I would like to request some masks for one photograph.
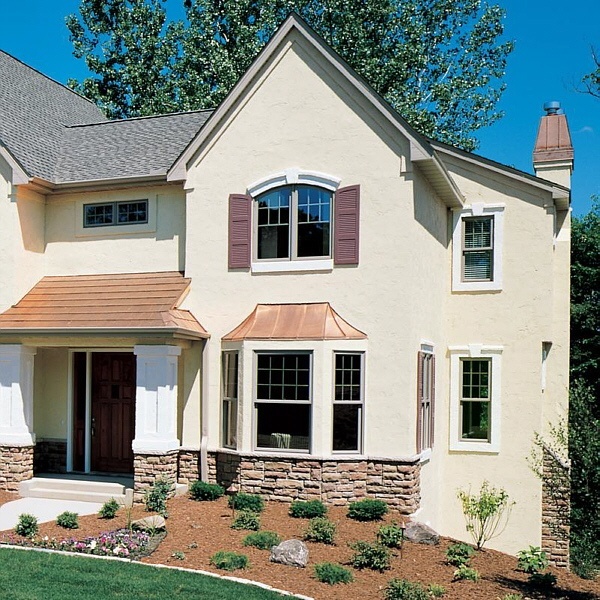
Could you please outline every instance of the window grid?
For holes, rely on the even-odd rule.
[[[336,362],[335,369],[335,401],[349,401],[360,402],[362,399],[362,384],[361,380],[362,370],[362,355],[358,354],[345,354],[337,353],[335,357]]]
[[[461,423],[461,440],[490,440],[490,423],[491,417],[490,412],[491,404],[490,399],[491,359],[461,359],[461,395],[460,399]]]
[[[362,445],[363,389],[363,373],[364,355],[360,353],[340,353],[335,353],[335,368],[333,414],[332,448],[333,452],[360,452]]]
[[[310,401],[310,354],[257,354],[257,400],[266,401]]]
[[[433,447],[433,409],[435,378],[434,368],[435,363],[434,354],[431,352],[422,350],[419,354],[421,380],[419,383],[419,404],[418,409],[420,412],[419,416],[418,452]]]
[[[493,277],[493,217],[472,217],[468,218],[463,218],[463,247],[462,249],[463,261],[462,269],[463,281],[492,281]]]
[[[85,204],[83,214],[84,228],[145,223],[148,223],[148,200],[137,200],[135,201],[129,201],[93,204]]]
[[[235,448],[237,444],[237,418],[238,396],[238,372],[239,356],[237,352],[224,352],[222,356],[222,382],[223,386],[222,419],[222,445],[225,447]]]

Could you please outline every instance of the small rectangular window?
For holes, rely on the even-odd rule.
[[[335,353],[335,390],[333,408],[333,451],[340,452],[357,452],[361,450],[362,434],[363,394],[363,353]]]
[[[463,246],[462,250],[463,256],[463,281],[493,281],[493,217],[471,217],[463,219]]]
[[[238,352],[224,352],[222,356],[222,447],[237,448],[237,422],[238,400]]]
[[[435,358],[433,352],[433,348],[429,346],[422,346],[422,350],[418,354],[418,379],[417,432],[417,452],[421,452],[426,449],[433,447],[434,427],[434,406],[435,384]]]
[[[461,439],[468,440],[490,441],[491,393],[491,359],[468,359],[460,360],[461,368],[460,405]]]
[[[148,223],[148,200],[129,201],[91,204],[85,204],[83,214],[85,228],[133,224]]]

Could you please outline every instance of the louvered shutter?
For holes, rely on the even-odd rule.
[[[423,385],[423,371],[424,353],[420,351],[418,352],[417,369],[417,411],[416,434],[416,450],[418,454],[422,451],[422,417]]]
[[[230,269],[243,268],[249,268],[251,261],[251,238],[252,240],[251,217],[252,199],[250,195],[236,194],[229,195],[229,221],[228,250],[228,265]]]
[[[359,231],[360,209],[360,185],[355,185],[336,190],[335,198],[334,219],[334,264],[339,265],[347,264],[350,265],[359,263]]]

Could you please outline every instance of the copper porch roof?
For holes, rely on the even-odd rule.
[[[49,330],[55,332],[67,332],[71,330],[123,330],[138,329],[168,332],[180,332],[200,338],[209,337],[206,331],[189,311],[177,308],[189,288],[191,280],[176,272],[44,277],[16,304],[0,315],[0,333],[15,330]]]
[[[235,329],[223,337],[223,341],[237,341],[247,339],[296,340],[365,339],[367,335],[352,326],[335,312],[329,303],[311,303],[307,304],[258,304],[252,313]]]

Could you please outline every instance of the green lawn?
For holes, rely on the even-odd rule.
[[[198,574],[155,568],[147,565],[100,560],[86,557],[61,555],[48,553],[0,548],[0,587],[2,600],[87,600],[136,599],[151,600],[156,599],[235,600],[281,600],[283,596],[263,589]],[[233,575],[243,576],[243,570]]]

